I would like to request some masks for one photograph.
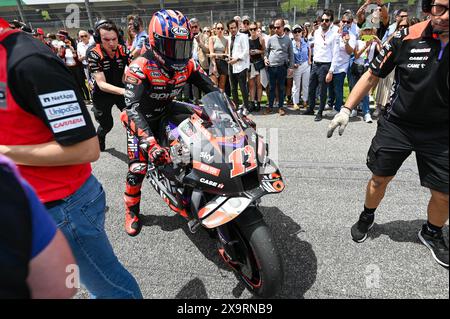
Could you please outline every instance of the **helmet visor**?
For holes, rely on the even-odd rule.
[[[190,39],[177,39],[164,37],[159,35],[155,34],[155,47],[158,52],[168,58],[175,60],[189,60],[192,56],[193,41]]]

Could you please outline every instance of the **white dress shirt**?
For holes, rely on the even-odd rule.
[[[342,37],[341,34],[337,34],[335,38],[335,42],[333,54],[333,58],[331,66],[329,71],[335,74],[345,72],[347,72],[349,65],[351,54],[348,54],[345,48],[346,46]],[[356,37],[351,33],[349,33],[349,38],[348,45],[354,49],[356,46]]]
[[[229,52],[231,52],[231,58],[235,59],[239,59],[239,61],[232,65],[233,73],[236,74],[241,72],[246,69],[250,68],[249,42],[249,38],[247,34],[243,34],[238,32],[236,35],[234,43],[232,53],[231,50],[231,36],[229,43]]]
[[[327,63],[332,62],[333,53],[336,33],[334,29],[330,27],[325,34],[320,26],[314,33],[314,62],[318,62]]]
[[[91,44],[90,43],[86,44],[85,45],[82,41],[77,44],[77,51],[78,57],[82,56],[86,57],[86,54],[87,48],[91,46]],[[89,65],[88,64],[87,58],[86,58],[82,60],[82,64],[85,66]]]

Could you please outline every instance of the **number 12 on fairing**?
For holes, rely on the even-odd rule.
[[[231,178],[241,175],[254,169],[257,167],[255,152],[254,147],[248,145],[243,148],[237,149],[232,152],[229,156],[229,161],[233,164],[233,168],[231,172]]]

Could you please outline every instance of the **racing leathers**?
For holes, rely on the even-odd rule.
[[[156,165],[162,165],[171,161],[168,150],[160,146],[158,141],[161,137],[161,130],[168,121],[174,124],[178,125],[192,114],[191,107],[185,103],[173,101],[176,96],[182,91],[185,84],[190,83],[207,93],[218,90],[198,64],[192,58],[182,71],[168,71],[162,67],[153,52],[150,50],[132,62],[125,76],[125,98],[126,108],[121,114],[121,120],[127,131],[127,146],[129,161],[129,169],[126,180],[126,187],[124,199],[126,208],[126,221],[125,226],[127,233],[131,236],[136,236],[140,231],[141,225],[139,218],[141,191],[141,186],[147,171],[147,164],[149,159]]]

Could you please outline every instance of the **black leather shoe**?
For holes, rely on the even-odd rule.
[[[305,111],[301,114],[304,115],[314,115],[314,111],[309,109]]]
[[[318,122],[322,120],[322,114],[320,113],[318,113],[315,118],[314,121]]]

